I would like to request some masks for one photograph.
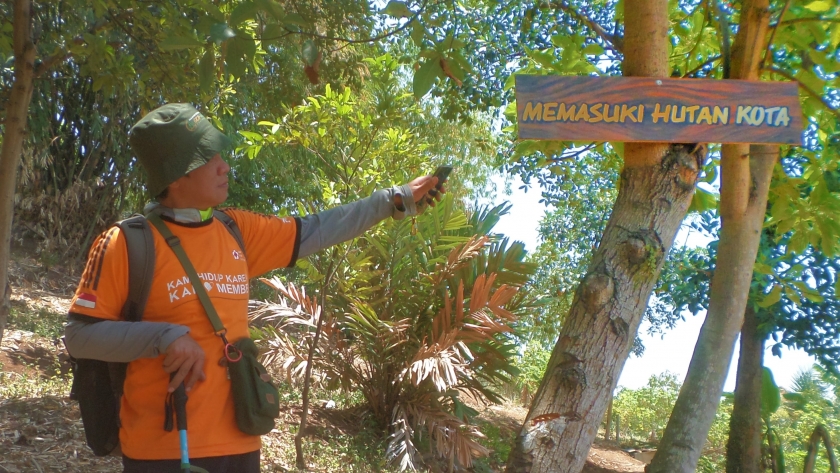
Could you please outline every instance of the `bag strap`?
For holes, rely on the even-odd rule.
[[[129,272],[128,296],[121,310],[122,319],[128,321],[138,321],[142,320],[151,287],[155,263],[155,253],[154,242],[150,227],[143,215],[137,214],[116,224],[120,229],[126,241]]]
[[[243,253],[245,253],[245,246],[243,237],[239,227],[235,220],[223,211],[214,209],[213,216],[224,224],[229,233],[234,237]]]
[[[147,219],[161,234],[167,243],[176,255],[185,271],[189,277],[195,292],[204,307],[206,314],[212,325],[216,334],[221,337],[225,345],[229,345],[225,337],[226,330],[219,317],[195,269],[180,242],[179,238],[173,234],[160,217],[158,214],[150,214]]]

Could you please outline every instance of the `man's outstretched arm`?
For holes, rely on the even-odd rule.
[[[298,258],[303,258],[330,246],[358,237],[374,225],[389,217],[399,220],[417,213],[416,202],[420,201],[437,184],[437,178],[430,176],[422,176],[402,186],[376,191],[371,196],[321,212],[300,218],[300,243]]]

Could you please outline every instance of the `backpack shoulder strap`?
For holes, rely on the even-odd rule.
[[[245,247],[244,242],[241,231],[236,222],[227,214],[220,210],[214,209],[213,216],[222,222],[225,226],[231,235],[234,237],[243,253],[245,253]]]
[[[155,264],[155,251],[153,238],[149,224],[144,216],[137,214],[116,224],[120,229],[126,240],[129,272],[129,293],[121,312],[122,318],[127,321],[138,321],[142,319],[151,287]]]

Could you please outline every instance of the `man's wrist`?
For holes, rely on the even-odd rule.
[[[401,212],[405,212],[406,210],[403,199],[402,195],[398,193],[397,192],[394,196],[394,205],[397,210]]]
[[[177,339],[189,333],[189,328],[185,326],[172,324],[172,327],[164,331],[159,340],[158,349],[158,353],[161,354],[165,353],[171,343]]]

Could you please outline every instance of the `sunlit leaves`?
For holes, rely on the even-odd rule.
[[[782,292],[782,285],[776,284],[772,289],[757,305],[762,308],[767,308],[777,303],[781,300]]]
[[[381,12],[381,13],[397,18],[403,18],[410,17],[412,14],[411,10],[408,7],[405,2],[393,0],[391,0]]]
[[[233,10],[230,15],[230,25],[234,27],[238,26],[241,23],[246,20],[254,19],[261,8],[256,3],[251,1],[245,1],[238,4]]]
[[[832,5],[828,0],[816,0],[805,5],[804,8],[811,11],[816,13],[820,13],[825,12],[831,9]]]
[[[695,190],[694,196],[692,197],[692,201],[687,212],[702,212],[717,209],[718,195],[708,191],[702,187],[698,186]]]
[[[423,62],[416,71],[413,80],[413,91],[416,98],[421,98],[429,92],[434,84],[436,78],[443,73],[440,62],[440,58],[436,57],[433,57]]]

